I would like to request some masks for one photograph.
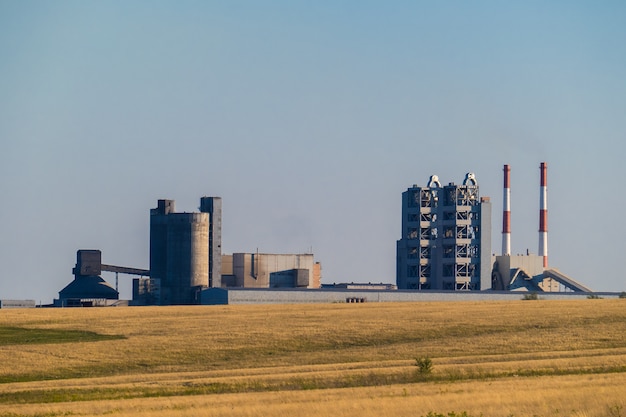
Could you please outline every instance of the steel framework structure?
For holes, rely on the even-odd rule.
[[[488,198],[480,198],[478,185],[474,173],[467,173],[462,185],[449,184],[443,187],[436,175],[431,176],[426,187],[413,186],[403,193],[402,218],[402,237],[397,243],[397,285],[399,289],[428,290],[482,290],[490,288],[490,255],[491,249],[490,238],[491,206]]]

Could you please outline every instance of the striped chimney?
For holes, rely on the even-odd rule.
[[[502,255],[511,255],[511,243],[510,239],[511,235],[511,231],[510,222],[511,218],[510,205],[510,166],[505,164],[503,169],[504,173],[503,213],[502,242]]]
[[[543,257],[543,267],[548,268],[548,256],[547,217],[548,213],[547,206],[547,163],[542,162],[540,166],[541,175],[540,202],[539,236],[539,255]]]

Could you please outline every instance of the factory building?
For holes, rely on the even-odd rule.
[[[222,200],[218,197],[201,197],[199,213],[176,213],[174,200],[158,200],[157,207],[150,210],[150,269],[146,270],[102,264],[100,250],[78,250],[73,282],[59,292],[55,305],[66,306],[118,305],[117,273],[140,275],[133,282],[133,305],[215,304],[261,302],[336,302],[343,299],[347,302],[418,300],[429,296],[446,298],[445,293],[453,294],[450,299],[460,299],[461,295],[489,290],[497,297],[511,298],[504,292],[527,291],[549,293],[589,293],[593,291],[548,264],[547,163],[540,165],[539,232],[538,254],[511,255],[511,197],[510,166],[504,165],[504,182],[502,228],[502,255],[491,254],[491,203],[489,198],[480,196],[478,183],[473,173],[467,173],[461,185],[450,184],[443,186],[436,175],[432,175],[425,187],[414,185],[402,193],[402,236],[397,242],[396,284],[347,283],[321,287],[321,263],[315,262],[313,254],[221,253]],[[116,272],[115,289],[99,276],[102,271]],[[395,292],[397,296],[386,295]]]
[[[220,197],[201,197],[199,213],[176,213],[174,200],[158,200],[157,207],[150,210],[150,266],[149,277],[135,279],[133,283],[133,305],[164,305],[199,304],[201,291],[211,288],[239,287],[244,288],[320,288],[321,265],[315,262],[312,254],[261,254],[237,253],[229,255],[221,254],[222,202]]]
[[[61,307],[92,306],[100,306],[113,305],[119,299],[119,295],[118,291],[105,281],[100,275],[102,271],[101,256],[101,250],[79,250],[77,253],[77,261],[75,266],[72,271],[75,279],[71,282],[59,292],[59,298],[54,300],[54,305]]]
[[[485,290],[491,288],[491,203],[488,197],[480,197],[478,184],[473,173],[467,173],[462,185],[451,183],[443,187],[436,175],[432,175],[426,187],[415,185],[402,193],[402,238],[397,241],[397,264],[396,279],[398,289],[425,290]]]
[[[230,255],[223,255],[222,260],[222,287],[259,288],[319,288],[321,284],[321,266],[319,262],[314,262],[314,254],[277,254],[255,253],[237,253]]]

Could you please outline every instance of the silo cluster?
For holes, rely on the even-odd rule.
[[[221,252],[221,231],[216,232],[222,225],[215,222],[211,230],[211,217],[221,219],[221,200],[217,197],[204,197],[201,202],[203,213],[176,213],[174,200],[159,200],[157,207],[150,211],[150,278],[154,284],[150,287],[159,289],[159,304],[165,305],[176,304],[198,304],[201,290],[211,287],[210,275],[214,284],[222,281],[219,277],[219,264],[216,268],[211,256],[211,248]],[[212,203],[219,200],[219,205]],[[210,274],[212,266],[214,274]]]

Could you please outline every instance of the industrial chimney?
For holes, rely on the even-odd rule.
[[[510,222],[510,175],[510,169],[509,165],[504,165],[504,182],[503,205],[503,216],[502,239],[502,255],[509,256],[511,255],[511,243],[510,239],[511,235]]]
[[[548,248],[547,225],[547,163],[542,162],[540,166],[541,177],[540,188],[540,207],[539,230],[539,247],[538,252],[540,256],[543,256],[543,267],[548,268]]]

